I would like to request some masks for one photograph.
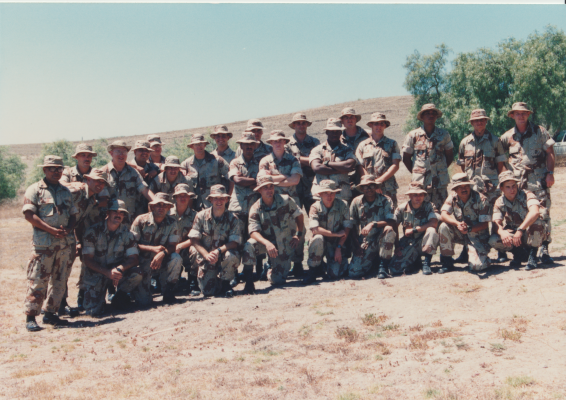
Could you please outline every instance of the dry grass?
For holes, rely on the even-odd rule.
[[[356,342],[359,338],[359,333],[354,329],[346,327],[338,327],[335,332],[336,337],[340,339],[344,339],[345,341],[349,343]]]
[[[522,333],[516,330],[509,329],[500,329],[499,332],[500,337],[504,339],[505,340],[510,340],[514,341],[519,342],[522,336]]]

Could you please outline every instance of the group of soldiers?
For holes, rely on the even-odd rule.
[[[35,319],[42,311],[45,324],[64,325],[69,321],[58,316],[85,311],[89,316],[103,315],[109,298],[113,307],[124,310],[134,301],[139,308],[152,304],[154,291],[161,291],[165,303],[175,303],[180,280],[188,280],[190,295],[233,297],[235,287],[242,281],[244,294],[254,294],[256,280],[267,280],[273,285],[282,285],[291,275],[309,285],[321,277],[327,279],[360,278],[376,267],[379,280],[420,268],[425,275],[432,274],[431,259],[440,244],[440,274],[450,271],[456,263],[466,263],[471,271],[485,270],[493,261],[488,257],[491,247],[498,251],[497,263],[507,262],[507,251],[513,254],[512,266],[519,267],[526,261],[528,269],[537,268],[537,262],[553,262],[548,253],[550,238],[550,188],[554,183],[554,142],[545,129],[528,120],[532,112],[525,103],[514,103],[508,115],[516,125],[499,138],[485,128],[490,119],[483,109],[472,110],[469,122],[474,130],[460,142],[457,159],[462,172],[452,175],[450,194],[448,169],[454,158],[454,145],[448,132],[435,126],[442,113],[434,104],[425,104],[417,115],[423,125],[407,134],[401,149],[396,141],[384,136],[390,122],[384,113],[373,113],[368,124],[371,134],[356,124],[362,119],[351,107],[343,109],[339,118],[328,118],[324,131],[327,140],[322,143],[306,132],[311,123],[303,112],[295,115],[289,125],[296,133],[287,138],[282,130],[275,130],[263,141],[264,126],[259,119],[250,119],[234,153],[228,144],[233,135],[226,126],[216,126],[210,135],[218,145],[212,153],[206,150],[208,142],[202,134],[193,134],[188,145],[195,154],[182,162],[174,155],[163,157],[161,138],[154,134],[132,146],[123,141],[115,141],[106,148],[113,159],[100,169],[90,167],[96,152],[87,144],[77,145],[75,167],[65,167],[60,156],[46,156],[42,166],[45,178],[26,189],[23,213],[33,227],[33,251],[28,267],[28,287],[25,301],[26,327],[30,332],[40,329]],[[67,306],[67,283],[73,263],[78,256],[81,262],[77,310]],[[398,204],[396,175],[401,161],[413,175],[407,191],[408,201]],[[311,232],[307,254],[308,271],[303,271],[306,229],[302,207],[308,213],[308,228]],[[453,257],[456,242],[465,246],[456,261]]]

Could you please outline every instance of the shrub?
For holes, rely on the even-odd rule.
[[[16,198],[17,191],[21,186],[25,179],[25,174],[26,166],[17,155],[10,152],[7,147],[2,146],[0,149],[0,200]]]

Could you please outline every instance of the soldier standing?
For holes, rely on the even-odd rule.
[[[253,133],[258,144],[255,149],[254,153],[254,157],[258,162],[265,156],[271,153],[272,149],[270,145],[263,142],[261,140],[263,133],[264,128],[262,122],[258,119],[250,119],[247,124],[245,132],[249,132]],[[241,147],[236,150],[236,157],[239,157],[242,153]]]
[[[432,274],[430,266],[432,257],[438,246],[439,239],[436,229],[440,217],[433,203],[425,200],[426,193],[421,182],[411,182],[409,189],[406,193],[409,197],[409,201],[400,205],[395,211],[396,221],[404,236],[400,239],[397,235],[398,240],[395,246],[395,253],[390,263],[390,272],[395,275],[402,274],[410,269],[416,262],[420,261],[420,257],[424,254],[424,259],[422,262],[422,270],[424,275],[428,275]],[[379,279],[385,278],[385,274],[379,274]]]
[[[222,157],[226,162],[229,165],[236,156],[236,154],[228,145],[229,140],[233,137],[232,131],[231,133],[226,126],[222,125],[214,126],[214,131],[209,136],[215,140],[217,146],[215,150],[210,153],[218,157]]]
[[[43,323],[54,325],[66,325],[68,321],[59,319],[54,313],[58,311],[62,299],[65,293],[67,282],[75,255],[75,238],[73,232],[76,220],[77,210],[73,203],[72,196],[68,188],[59,183],[64,167],[61,157],[48,155],[41,166],[46,177],[27,188],[24,197],[24,205],[22,211],[26,220],[33,226],[32,253],[27,270],[28,289],[25,299],[26,329],[31,332],[41,330],[34,318],[39,314],[45,298],[49,298],[44,307]]]
[[[385,129],[390,126],[390,122],[383,113],[374,113],[367,124],[372,130],[371,137],[361,142],[356,151],[356,157],[358,161],[358,172],[360,176],[367,174],[376,176],[376,182],[381,184],[382,193],[386,195],[392,200],[395,209],[397,206],[397,193],[398,185],[394,175],[398,171],[401,158],[399,147],[396,141],[385,136],[384,133]]]
[[[510,266],[520,268],[524,253],[528,252],[528,261],[526,270],[531,270],[537,267],[537,249],[546,241],[550,231],[549,223],[540,217],[540,203],[535,194],[525,189],[521,189],[517,186],[522,182],[517,179],[512,171],[505,171],[499,175],[499,184],[503,194],[494,203],[492,220],[496,227],[496,233],[492,234],[489,240],[491,247],[504,252],[511,251],[514,256]]]
[[[71,157],[77,160],[77,166],[65,168],[61,178],[60,183],[65,184],[73,182],[85,182],[84,175],[89,173],[91,170],[92,159],[98,155],[93,150],[92,146],[82,143],[78,145],[77,144],[75,152]]]
[[[469,260],[468,265],[471,271],[480,271],[490,267],[490,260],[488,256],[490,250],[489,241],[489,222],[491,222],[491,205],[486,196],[472,189],[472,182],[466,173],[457,173],[452,178],[452,192],[447,198],[441,210],[441,223],[438,230],[439,234],[442,266],[437,273],[445,273],[453,267],[454,243],[466,245]]]
[[[134,154],[134,159],[130,165],[136,168],[140,174],[148,185],[160,172],[160,167],[156,164],[151,161],[150,154],[155,151],[150,147],[150,142],[140,140],[135,142],[135,144],[131,150]]]
[[[417,119],[423,122],[423,126],[408,133],[402,148],[403,162],[412,175],[412,181],[422,183],[427,193],[426,201],[431,201],[437,209],[440,209],[448,195],[447,188],[449,181],[448,167],[453,162],[453,149],[454,145],[448,132],[435,126],[436,120],[442,116],[442,112],[432,104],[424,104],[417,115]]]
[[[165,162],[165,158],[162,154],[162,146],[166,145],[161,140],[160,135],[151,134],[153,135],[148,135],[147,140],[150,144],[151,149],[154,150],[150,154],[150,161],[155,164],[159,167]]]
[[[342,255],[342,250],[353,224],[350,218],[349,208],[345,202],[336,199],[336,194],[342,189],[337,189],[335,182],[328,180],[323,180],[318,187],[318,195],[320,199],[311,206],[309,214],[309,223],[312,234],[309,244],[308,251],[309,255],[308,262],[309,269],[308,276],[303,279],[303,283],[309,284],[315,282],[317,276],[322,275],[321,266],[322,260],[326,255],[327,275],[332,279],[338,279],[347,271],[348,259]]]
[[[341,139],[342,143],[351,149],[353,154],[356,154],[358,148],[361,143],[369,138],[367,131],[356,124],[361,120],[361,115],[356,113],[353,108],[347,107],[342,110],[339,118],[341,121],[344,128]],[[352,185],[357,185],[360,181],[361,176],[357,170],[352,174],[350,174],[350,181]],[[356,192],[354,196],[359,195]]]
[[[364,175],[356,189],[364,194],[355,198],[350,205],[350,217],[353,223],[354,231],[352,235],[353,251],[353,256],[348,269],[348,277],[358,279],[364,276],[370,269],[374,261],[379,257],[380,261],[378,274],[385,274],[390,260],[393,254],[393,249],[396,239],[396,225],[393,205],[390,198],[375,191],[382,185],[376,182],[375,175]]]
[[[504,151],[509,152],[509,166],[515,177],[520,181],[519,185],[520,189],[525,189],[533,193],[539,201],[541,218],[551,230],[550,210],[551,204],[550,189],[554,184],[554,178],[555,156],[553,147],[555,143],[543,126],[536,125],[528,120],[532,112],[525,103],[519,102],[513,104],[512,108],[507,115],[515,120],[515,126],[500,137]],[[548,236],[540,247],[541,251],[540,258],[542,263],[552,263],[553,261],[548,252],[548,246],[551,240],[550,230]]]
[[[188,186],[190,191],[194,193],[194,186],[192,178],[190,175],[185,176],[181,171],[182,168],[178,157],[174,156],[167,156],[161,167],[162,172],[151,181],[149,186],[153,193],[163,192],[173,196],[176,186],[180,184],[184,184]]]

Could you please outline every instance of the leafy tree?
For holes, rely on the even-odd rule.
[[[17,191],[21,186],[25,179],[25,174],[26,166],[17,155],[10,152],[7,147],[1,145],[0,150],[0,200],[9,199],[16,197]]]

